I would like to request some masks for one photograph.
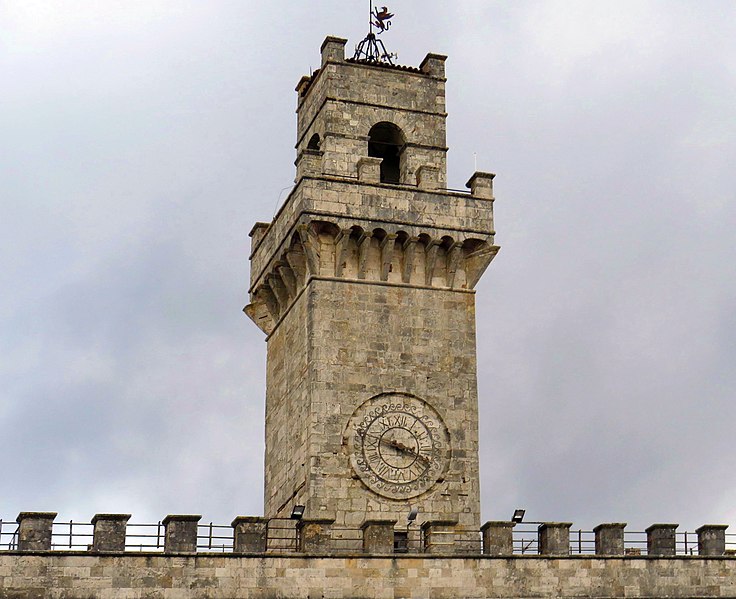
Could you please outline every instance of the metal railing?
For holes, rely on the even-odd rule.
[[[67,522],[56,522],[52,524],[51,550],[86,551],[91,546],[93,539],[93,534],[94,526],[89,523],[77,523],[71,521]]]
[[[514,528],[512,533],[513,547],[513,553],[521,555],[532,555],[539,554],[538,533],[536,526],[521,525]],[[595,555],[595,535],[593,531],[579,529],[570,531],[570,555]],[[647,555],[647,533],[642,531],[624,531],[624,551],[627,556]],[[675,533],[675,554],[679,556],[698,556],[698,536],[696,532],[685,531]],[[736,555],[736,534],[726,534],[726,555]]]
[[[17,549],[17,537],[19,525],[14,521],[4,521],[0,518],[0,550],[13,550]]]
[[[294,520],[283,518],[273,518],[268,521],[267,530],[267,551],[278,552],[298,551],[298,535]]]
[[[426,553],[445,545],[453,545],[452,552],[469,555],[482,554],[481,534],[474,531],[433,531],[430,546],[419,528],[396,529],[396,553]],[[52,526],[51,549],[55,551],[86,551],[92,547],[94,527],[91,523],[69,522],[54,522]],[[161,521],[151,524],[128,523],[126,527],[125,550],[129,552],[165,552],[165,528]],[[298,552],[300,548],[297,520],[274,518],[268,521],[266,532],[266,551],[270,553]],[[234,547],[234,532],[232,526],[210,523],[197,525],[197,552],[224,553],[232,552]],[[331,525],[329,547],[330,553],[361,553],[363,549],[363,532],[359,529]],[[512,532],[513,555],[539,555],[538,528],[530,524],[516,525]],[[578,529],[569,531],[569,549],[571,555],[595,555],[595,532],[588,530]],[[624,531],[624,554],[628,556],[647,556],[647,532]],[[675,555],[680,556],[698,556],[698,534],[684,530],[675,534]],[[0,520],[0,551],[14,551],[18,549],[18,523]],[[730,533],[726,536],[726,555],[736,556],[736,533]]]

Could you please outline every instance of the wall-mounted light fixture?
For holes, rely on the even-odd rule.
[[[515,509],[511,521],[515,523],[521,523],[523,520],[525,514],[525,510],[523,509]]]
[[[295,505],[292,510],[290,518],[292,519],[299,520],[303,517],[305,510],[305,506],[303,505]]]

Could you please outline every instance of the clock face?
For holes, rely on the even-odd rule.
[[[448,464],[449,446],[449,433],[439,414],[427,402],[406,394],[391,393],[372,398],[360,406],[352,416],[347,432],[352,466],[362,481],[374,492],[393,499],[404,499],[419,495],[427,491],[442,477]]]

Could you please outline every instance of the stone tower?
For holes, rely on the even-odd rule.
[[[346,40],[330,37],[322,45],[321,69],[298,83],[296,185],[271,223],[257,223],[252,231],[250,303],[244,310],[267,336],[265,516],[287,518],[296,504],[306,506],[305,518],[334,520],[336,526],[357,528],[374,519],[405,521],[411,507],[419,510],[418,522],[454,522],[460,531],[480,529],[477,390],[474,287],[498,250],[494,244],[492,174],[476,172],[468,183],[470,193],[446,190],[445,57],[429,53],[418,68],[366,63],[344,58]]]

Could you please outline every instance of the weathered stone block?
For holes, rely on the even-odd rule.
[[[167,553],[196,553],[197,543],[197,526],[202,515],[167,515],[162,522],[165,528],[165,534],[164,551]]]
[[[417,184],[420,189],[429,190],[435,190],[439,188],[440,169],[436,167],[428,165],[422,165],[417,170]]]
[[[298,544],[299,551],[305,553],[328,553],[332,547],[332,534],[331,527],[334,522],[334,518],[303,518],[297,522]]]
[[[347,43],[347,39],[340,38],[336,37],[328,36],[324,41],[321,47],[322,67],[325,67],[326,63],[331,61],[336,62],[344,62],[345,58],[345,47]]]
[[[383,159],[374,157],[360,157],[357,162],[358,178],[361,181],[369,183],[380,183],[380,170]]]
[[[295,164],[297,171],[295,181],[296,183],[304,177],[316,177],[322,175],[322,162],[323,152],[318,150],[306,149],[299,154]]]
[[[126,532],[126,527],[131,515],[129,514],[96,514],[91,521],[94,526],[93,537],[92,550],[100,552],[121,552],[125,551]]]
[[[488,521],[481,528],[482,538],[483,554],[488,555],[513,555],[513,529],[516,523],[509,521]]]
[[[698,536],[698,552],[700,556],[720,556],[724,555],[726,551],[725,544],[725,532],[729,525],[704,525],[695,530]]]
[[[652,525],[646,529],[647,537],[647,549],[648,555],[657,556],[674,556],[676,553],[676,531],[678,524],[660,524]]]
[[[568,555],[570,551],[570,529],[573,523],[555,522],[550,522],[539,525],[538,530],[538,537],[539,553],[542,555]]]
[[[595,538],[595,553],[598,555],[624,555],[624,530],[627,523],[606,523],[598,525],[594,528]]]
[[[18,535],[18,549],[21,551],[37,551],[50,550],[52,543],[52,526],[57,513],[45,512],[21,512],[15,521],[19,524]]]
[[[440,78],[445,78],[445,63],[447,59],[447,56],[431,53],[426,55],[419,67],[421,71],[433,77]]]
[[[263,553],[267,550],[268,530],[268,519],[261,517],[249,517],[241,516],[234,519],[231,524],[234,530],[234,540],[233,551],[236,553]]]
[[[364,521],[361,527],[363,535],[363,552],[370,554],[383,554],[392,553],[394,549],[394,530],[397,520],[387,520],[373,519]]]
[[[471,190],[471,195],[474,197],[491,200],[494,199],[493,190],[493,179],[495,178],[495,174],[483,172],[475,172],[466,184],[466,187]]]

